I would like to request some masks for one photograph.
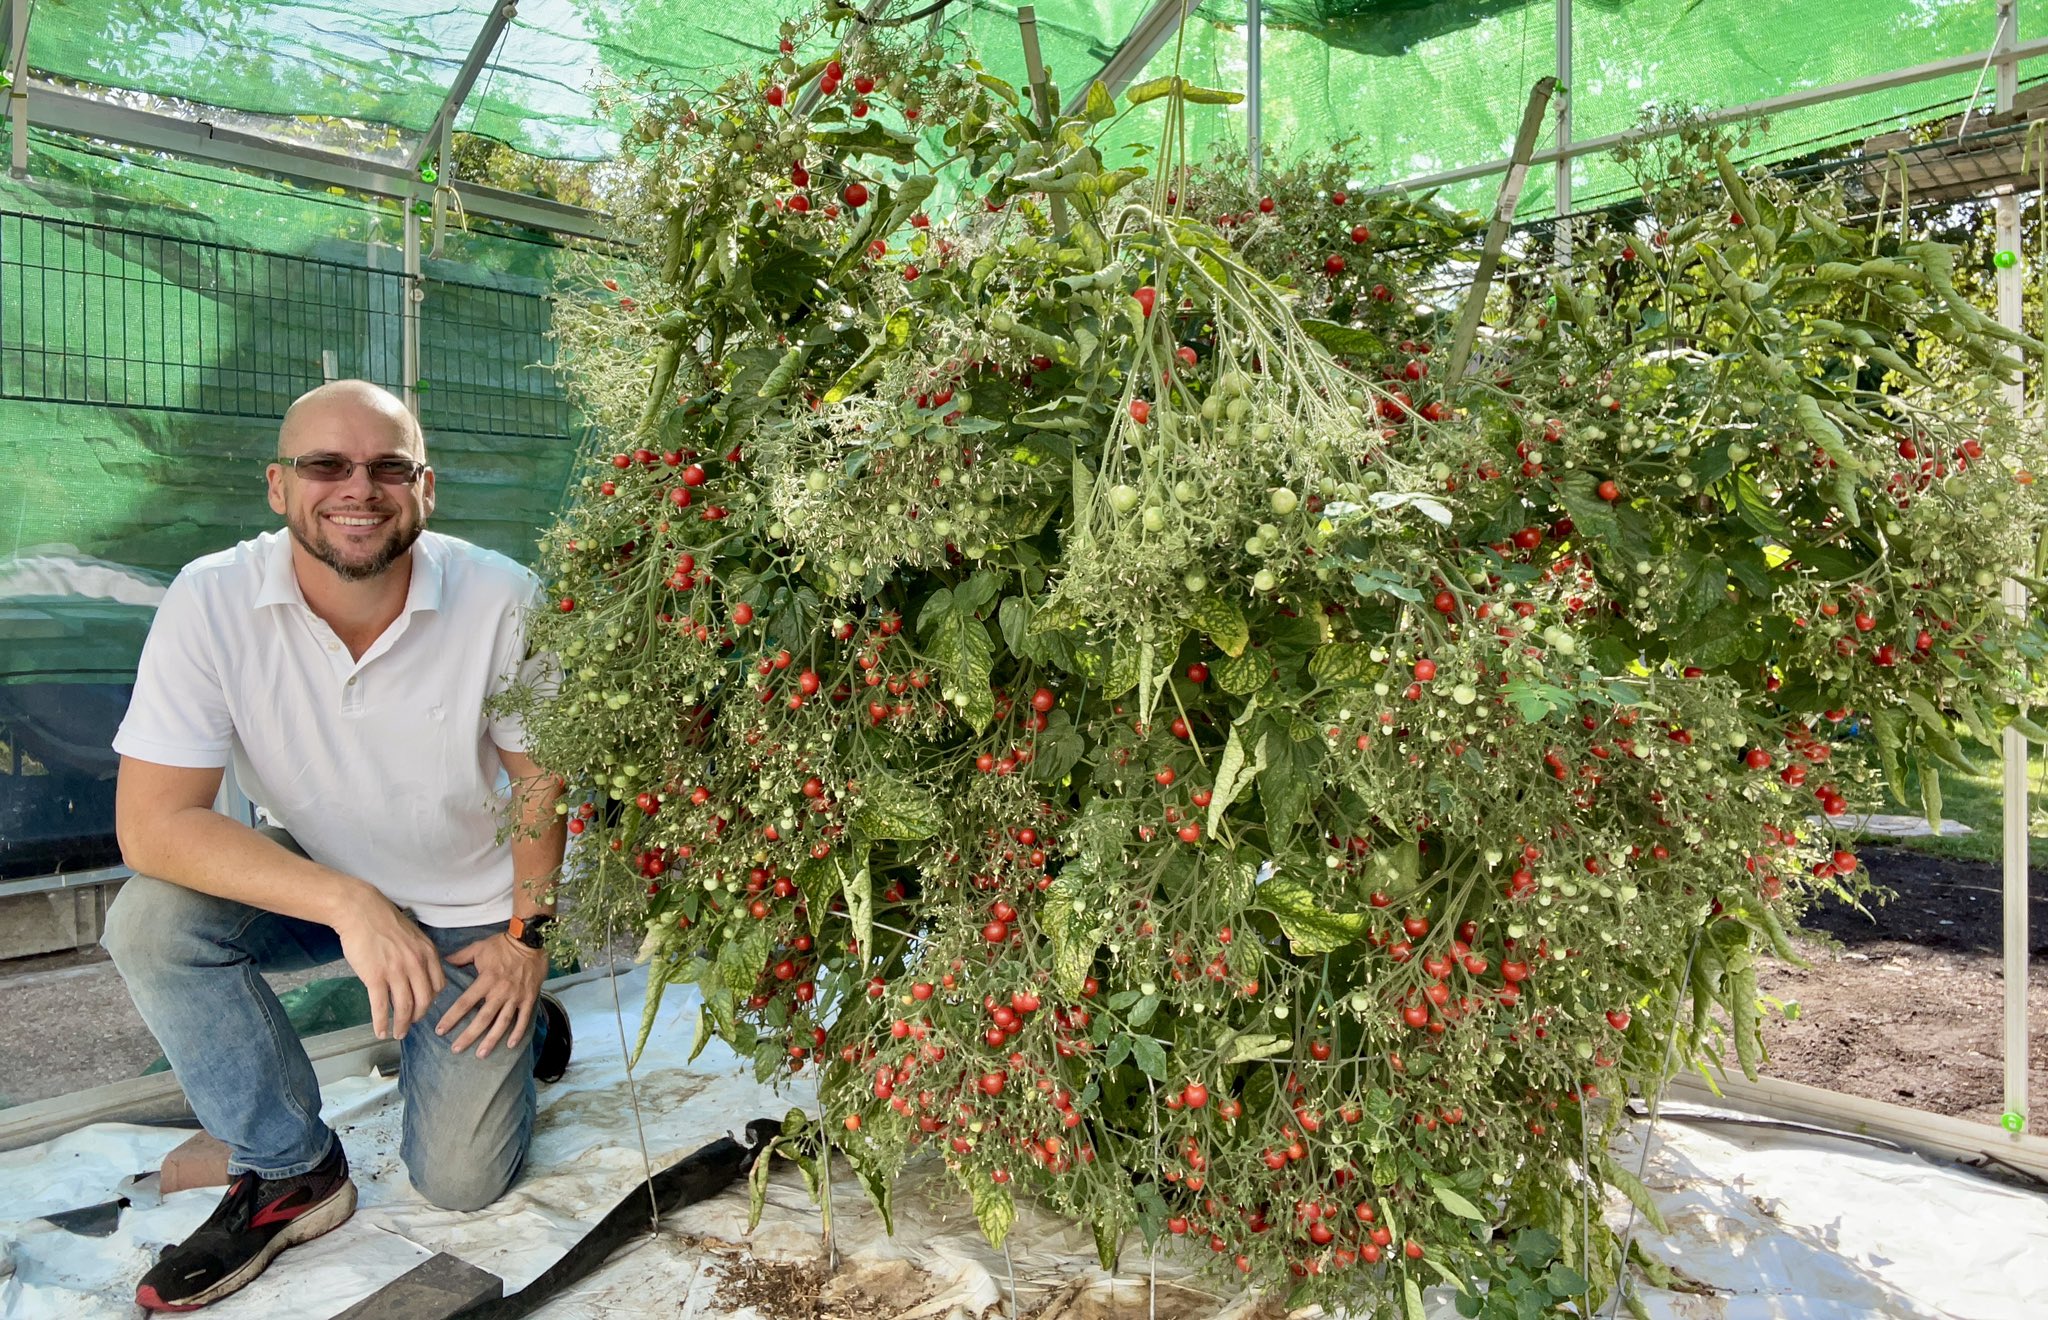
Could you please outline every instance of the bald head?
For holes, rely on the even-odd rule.
[[[385,452],[405,454],[425,460],[424,434],[408,408],[399,398],[372,382],[350,379],[325,383],[300,396],[286,411],[279,431],[278,452],[282,458],[334,447],[328,440],[338,432],[349,433],[380,441]]]
[[[300,553],[296,556],[303,585],[309,573],[329,571],[344,584],[384,579],[394,567],[410,572],[408,553],[434,511],[434,471],[423,466],[426,456],[422,431],[406,406],[389,392],[367,381],[347,380],[327,383],[303,395],[290,406],[280,426],[278,460],[267,467],[270,508],[284,517]],[[387,478],[394,466],[405,473],[401,481],[379,480],[371,465],[383,460]],[[330,460],[315,465],[313,455]]]

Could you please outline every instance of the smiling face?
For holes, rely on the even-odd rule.
[[[410,486],[375,483],[366,468],[357,465],[345,479],[322,483],[283,463],[272,463],[267,470],[271,509],[283,516],[298,547],[345,582],[369,581],[391,570],[415,543],[433,509],[434,475],[428,469]],[[286,414],[279,436],[278,456],[332,455],[362,463],[382,457],[425,461],[423,437],[406,407],[388,392],[364,381],[340,381],[318,387],[295,402]]]

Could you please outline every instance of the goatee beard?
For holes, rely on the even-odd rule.
[[[413,526],[402,529],[368,560],[357,562],[345,561],[330,543],[309,537],[295,521],[288,528],[297,544],[318,561],[327,566],[344,582],[359,582],[373,579],[383,574],[415,544],[425,527],[423,520]]]

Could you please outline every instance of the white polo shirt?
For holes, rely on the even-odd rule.
[[[411,579],[403,612],[358,660],[306,603],[294,573],[289,532],[280,529],[190,563],[169,586],[142,653],[131,703],[112,746],[121,755],[173,767],[216,768],[232,763],[241,788],[316,861],[365,880],[428,926],[451,927],[503,922],[513,913],[510,838],[500,840],[509,785],[495,749],[525,750],[518,722],[487,717],[483,704],[519,678],[525,654],[525,619],[539,585],[533,574],[499,554],[429,530],[413,546]]]

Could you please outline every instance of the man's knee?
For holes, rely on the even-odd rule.
[[[101,943],[126,978],[144,974],[173,956],[179,938],[190,925],[184,910],[194,894],[182,887],[149,876],[136,875],[124,882],[107,913]]]
[[[518,1171],[519,1160],[474,1160],[450,1157],[444,1154],[441,1158],[407,1161],[408,1176],[414,1187],[428,1202],[441,1209],[458,1212],[472,1212],[483,1209],[497,1200],[508,1190]]]

